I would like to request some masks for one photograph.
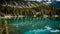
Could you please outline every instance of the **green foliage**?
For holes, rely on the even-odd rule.
[[[11,16],[18,15],[16,16],[21,15],[28,16],[39,15],[40,16],[45,14],[48,15],[56,15],[54,14],[59,15],[60,15],[60,8],[57,8],[49,6],[48,5],[40,4],[39,6],[30,8],[20,8],[16,7],[4,6],[0,5],[0,13],[2,13],[0,16],[3,15],[13,15]],[[38,14],[37,15],[37,13],[38,13]]]

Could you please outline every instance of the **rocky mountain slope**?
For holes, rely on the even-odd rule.
[[[15,16],[15,15],[17,16],[21,15],[28,16],[32,16],[36,15],[37,16],[50,15],[60,15],[60,8],[56,8],[48,5],[45,5],[45,4],[34,1],[16,1],[18,2],[14,1],[4,1],[4,3],[0,3],[0,16],[11,15],[11,16]]]

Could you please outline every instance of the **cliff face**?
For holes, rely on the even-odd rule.
[[[14,1],[8,1],[10,2],[4,1],[6,2],[2,3],[3,6],[7,6],[16,7],[27,8],[29,8],[39,6],[40,3],[33,1],[28,2],[30,1],[16,1],[18,2]]]
[[[37,16],[50,15],[60,15],[60,9],[58,8],[53,7],[48,5],[45,5],[45,4],[34,1],[16,1],[18,2],[14,1],[11,1],[7,2],[9,1],[4,1],[4,3],[1,3],[0,6],[0,16],[11,15],[12,16],[16,16],[14,15],[18,16],[21,15],[28,16],[32,16],[36,15]]]

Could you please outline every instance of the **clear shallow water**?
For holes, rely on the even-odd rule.
[[[7,21],[8,25],[9,34],[60,34],[60,18],[56,17],[58,18],[50,17],[52,18],[48,18],[36,17],[32,18],[34,17],[25,17],[21,18],[17,18],[5,19]]]

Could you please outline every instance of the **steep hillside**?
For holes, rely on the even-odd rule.
[[[12,16],[16,16],[14,15],[18,16],[20,15],[27,16],[32,16],[36,15],[37,16],[50,15],[60,15],[60,9],[58,8],[57,8],[43,4],[35,1],[29,1],[31,2],[25,1],[17,1],[19,2],[13,1],[8,1],[10,2],[5,1],[5,2],[0,4],[0,16],[11,15]]]

